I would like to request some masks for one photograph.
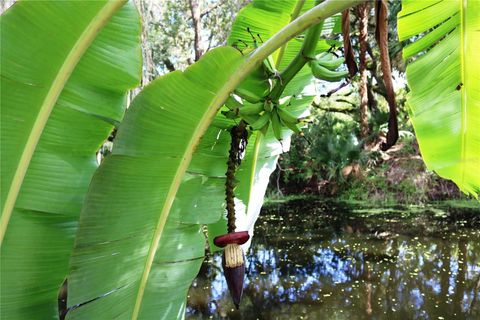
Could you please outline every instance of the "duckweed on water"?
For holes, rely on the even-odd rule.
[[[480,210],[476,207],[462,207],[440,205],[376,208],[366,205],[309,201],[304,200],[271,204],[264,209],[258,222],[252,244],[247,253],[247,276],[243,302],[239,311],[234,310],[229,298],[226,284],[220,270],[220,256],[214,255],[206,260],[198,277],[190,289],[186,319],[412,319],[480,319]]]

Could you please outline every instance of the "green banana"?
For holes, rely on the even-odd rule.
[[[287,110],[282,106],[281,106],[276,109],[279,117],[282,124],[287,127],[291,130],[296,133],[300,133],[301,131],[297,124],[299,123],[299,119],[294,115]]]
[[[331,60],[333,58],[333,54],[329,52],[326,51],[319,54],[315,57],[311,58],[313,60]]]
[[[247,115],[254,115],[258,114],[262,111],[264,110],[263,103],[261,102],[255,103],[251,103],[245,102],[243,106],[242,106],[238,109],[241,116]]]
[[[247,77],[234,91],[238,96],[251,103],[255,103],[260,101],[263,97],[267,96],[271,89],[271,85],[269,80],[265,73],[261,68],[257,68],[254,72]]]
[[[283,120],[283,122],[293,123],[294,124],[298,123],[298,121],[297,117],[285,109],[284,107],[280,106],[281,107],[277,107],[277,112],[281,120]]]
[[[238,118],[238,109],[234,109],[236,110],[229,110],[221,111],[221,112],[226,118],[230,119],[234,119]]]
[[[280,117],[281,123],[287,127],[295,133],[301,133],[301,129],[299,128],[297,124],[291,122],[287,122],[285,121]],[[280,113],[278,114],[280,115]]]
[[[326,68],[318,63],[318,61],[310,61],[309,63],[311,68],[312,74],[317,78],[323,80],[334,82],[339,81],[346,77],[348,75],[348,71],[333,71]]]
[[[267,56],[269,57],[262,62],[264,63],[262,63],[268,75],[274,75],[278,72],[277,71],[274,66],[275,66],[274,60],[273,60],[272,56]]]
[[[272,125],[273,132],[275,137],[278,141],[282,141],[282,124],[279,117],[275,109],[271,114],[270,118]]]
[[[336,70],[337,68],[341,66],[344,62],[345,61],[343,57],[339,58],[331,60],[317,60],[318,64],[332,71]]]
[[[227,129],[231,128],[232,124],[232,121],[224,118],[219,117],[215,117],[212,122],[212,126],[213,126],[220,129]]]
[[[225,106],[229,108],[230,110],[234,110],[239,108],[242,107],[242,104],[234,98],[231,96],[229,96],[225,102]]]
[[[255,103],[259,102],[262,98],[262,95],[259,95],[258,92],[252,91],[248,88],[238,87],[239,88],[235,89],[234,93],[241,97],[243,99],[251,103]]]
[[[270,117],[270,113],[268,112],[264,112],[255,122],[251,123],[250,124],[253,130],[258,130],[262,128],[267,124],[268,124]]]
[[[254,123],[258,120],[259,120],[260,116],[261,115],[255,114],[257,115],[242,115],[242,119],[246,121],[250,125]]]
[[[270,112],[273,110],[273,104],[271,100],[267,100],[265,101],[263,106],[265,111]]]

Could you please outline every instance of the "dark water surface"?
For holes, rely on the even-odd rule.
[[[221,269],[221,256],[216,254],[206,260],[190,291],[187,309],[187,319],[435,319],[480,319],[480,218],[480,208],[455,209],[441,205],[432,205],[424,207],[385,207],[379,208],[357,205],[302,200],[281,204],[273,204],[264,209],[255,229],[255,235],[247,255],[247,276],[242,303],[239,311],[234,310]]]

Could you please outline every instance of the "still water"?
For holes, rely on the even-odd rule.
[[[221,256],[217,253],[205,260],[199,275],[190,289],[187,310],[187,319],[400,319],[480,319],[480,227],[480,209],[474,207],[459,209],[441,205],[432,205],[421,207],[384,207],[380,208],[358,205],[303,200],[266,206],[257,224],[252,244],[246,255],[247,277],[240,311],[234,310],[221,269]]]

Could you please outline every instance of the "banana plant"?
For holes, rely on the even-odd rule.
[[[223,47],[212,50],[184,72],[177,71],[154,81],[135,98],[120,127],[112,153],[100,167],[93,179],[83,208],[69,275],[68,299],[69,311],[66,319],[90,319],[100,312],[106,318],[148,319],[152,318],[173,319],[182,317],[185,309],[187,291],[203,260],[205,243],[201,228],[202,224],[211,224],[221,219],[224,211],[225,174],[229,143],[228,127],[234,122],[218,112],[232,92],[275,51],[309,26],[355,3],[326,1],[289,24],[290,18],[284,22],[285,28],[272,36],[250,54],[244,55],[232,47]],[[244,179],[239,175],[239,193],[249,197],[257,185],[262,191],[256,197],[257,203],[261,200],[270,174],[282,146],[275,140],[272,131],[268,129],[263,140],[258,140],[259,131],[251,136],[243,169]],[[305,107],[305,100],[293,103],[292,112],[301,112]],[[247,198],[245,203],[255,203]]]
[[[58,290],[66,276],[78,219],[86,191],[97,165],[95,154],[114,126],[121,121],[125,110],[127,90],[138,86],[141,73],[140,22],[134,6],[123,1],[97,1],[86,3],[71,1],[53,2],[35,2],[19,1],[0,17],[1,47],[1,218],[0,222],[1,264],[1,319],[56,319]]]
[[[95,153],[113,127],[121,122],[125,106],[125,92],[138,84],[140,71],[139,21],[132,4],[121,1],[18,3],[1,17],[2,101],[2,150],[1,284],[1,313],[8,319],[56,318],[56,296],[63,279],[67,278],[67,319],[123,318],[130,319],[181,318],[184,314],[186,293],[202,262],[204,253],[204,237],[200,226],[208,223],[212,235],[225,226],[222,208],[229,137],[226,130],[234,122],[218,112],[232,93],[271,55],[273,69],[287,70],[292,63],[298,67],[288,85],[277,92],[279,98],[299,93],[312,77],[309,69],[298,57],[298,52],[304,45],[301,38],[293,38],[319,21],[360,2],[351,0],[339,2],[329,0],[309,11],[314,2],[280,2],[255,1],[241,13],[232,33],[231,42],[241,38],[252,50],[244,55],[230,46],[213,50],[184,72],[177,71],[154,81],[136,97],[121,124],[112,154],[96,170]],[[237,191],[238,202],[244,204],[242,228],[251,229],[260,209],[269,175],[273,171],[278,155],[288,148],[289,128],[279,133],[283,144],[277,142],[279,135],[271,128],[265,132],[257,131],[251,134],[246,156],[237,176],[240,182]],[[474,156],[479,136],[465,128],[461,146],[468,146],[461,154]],[[303,113],[310,97],[299,97],[291,102],[290,111],[296,118]],[[462,170],[466,190],[478,190],[478,182],[469,170]],[[475,102],[478,80],[471,75],[457,86],[467,85],[475,90],[464,95]],[[473,35],[475,16],[464,14],[467,39]],[[478,119],[478,109],[465,107],[469,129]],[[328,50],[331,43],[314,42],[314,54]],[[67,266],[78,219],[79,225],[68,273]],[[433,42],[443,37],[436,31]],[[244,26],[254,31],[253,38]],[[467,163],[463,169],[475,169]]]
[[[414,1],[404,0],[402,4],[402,10],[398,15],[398,25],[399,37],[401,41],[413,38],[414,41],[403,49],[404,58],[410,61],[406,69],[408,84],[411,90],[407,98],[407,104],[423,158],[428,168],[436,172],[442,177],[453,180],[462,191],[477,198],[480,191],[480,76],[480,61],[477,56],[480,49],[480,2],[473,0]]]
[[[112,154],[97,168],[95,153],[110,131],[122,121],[126,103],[125,91],[137,85],[140,77],[140,23],[132,3],[105,0],[92,2],[34,2],[20,1],[1,17],[1,92],[2,214],[0,222],[1,257],[1,313],[6,319],[57,318],[56,295],[64,279],[68,279],[66,293],[67,319],[125,318],[130,319],[182,318],[185,308],[186,293],[202,262],[204,253],[204,237],[200,226],[208,224],[212,235],[225,226],[222,208],[229,137],[226,130],[234,121],[224,117],[220,110],[231,93],[271,56],[270,66],[284,72],[292,64],[297,67],[288,85],[277,92],[278,98],[299,93],[311,78],[310,69],[297,56],[304,43],[296,35],[331,16],[362,1],[327,1],[309,11],[314,2],[304,1],[279,3],[256,1],[241,13],[230,40],[241,38],[252,50],[244,55],[230,46],[213,50],[184,72],[178,71],[155,80],[136,97],[121,124]],[[269,175],[273,171],[278,155],[288,148],[289,128],[279,132],[283,144],[277,142],[279,135],[271,128],[265,132],[257,131],[251,134],[246,156],[238,173],[237,201],[244,204],[242,228],[251,229],[260,209]],[[472,155],[479,137],[464,127],[463,146],[470,146],[461,154]],[[291,102],[290,111],[296,118],[303,113],[310,97],[300,97]],[[478,80],[471,75],[458,85],[476,89],[464,96],[476,98]],[[464,14],[469,37],[474,35],[475,16]],[[468,111],[469,127],[478,120],[478,109],[463,108]],[[314,42],[314,54],[328,50],[331,43]],[[467,190],[478,190],[478,180],[463,179]],[[261,34],[256,45],[244,25]],[[68,263],[78,222],[79,226],[68,271]],[[464,169],[463,176],[469,178],[473,175]]]

